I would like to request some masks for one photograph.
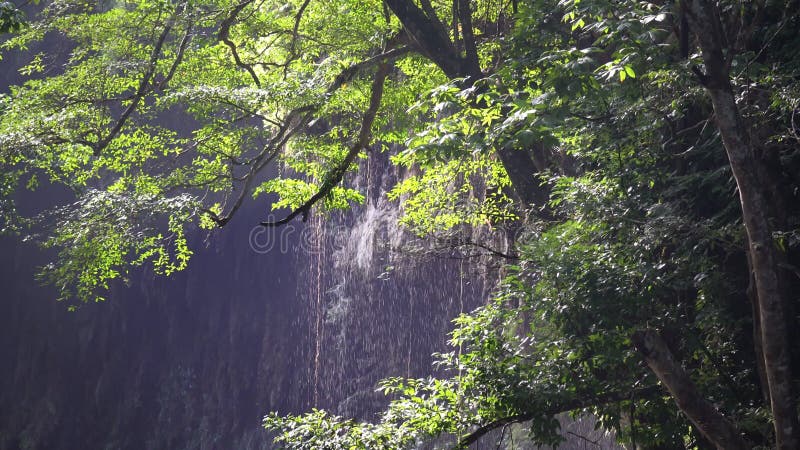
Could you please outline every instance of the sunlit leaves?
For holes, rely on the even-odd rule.
[[[54,65],[54,56],[38,54],[21,70],[25,74],[48,74],[16,88],[1,102],[0,139],[3,173],[2,200],[3,228],[17,229],[24,219],[17,217],[12,192],[25,182],[33,189],[39,179],[69,187],[79,199],[78,203],[38,217],[45,222],[57,216],[64,227],[47,228],[48,223],[38,223],[37,236],[51,247],[63,248],[57,262],[47,267],[48,279],[57,282],[63,296],[87,300],[109,286],[112,279],[124,277],[130,262],[150,264],[165,275],[185,267],[189,254],[182,227],[196,223],[209,228],[213,215],[192,213],[204,207],[219,217],[231,213],[220,205],[239,204],[218,200],[237,195],[245,185],[254,190],[243,195],[277,192],[280,198],[273,208],[302,204],[321,186],[351,144],[368,97],[359,72],[333,90],[331,85],[345,68],[375,54],[399,28],[397,20],[384,15],[380,2],[309,2],[299,21],[297,15],[303,2],[274,2],[246,4],[240,16],[227,18],[239,3],[230,1],[169,2],[153,1],[121,2],[100,6],[80,1],[62,0],[48,5],[40,19],[2,44],[2,49],[24,49],[49,33],[58,34],[74,47],[63,65]],[[336,186],[319,206],[324,209],[340,209],[364,200],[361,192]],[[179,192],[190,192],[184,206],[151,205],[153,210],[141,217],[124,210],[167,199]],[[281,161],[289,168],[283,177],[261,186],[250,181],[268,165]],[[402,110],[413,91],[391,88],[394,110]],[[388,141],[402,142],[398,129],[384,121],[380,126]],[[236,62],[229,44],[220,42],[219,28],[229,20],[228,36],[240,60]],[[321,127],[305,129],[313,110]],[[117,226],[104,226],[101,216],[119,221]],[[198,198],[209,198],[210,205],[201,205]]]
[[[359,422],[329,414],[319,409],[300,416],[279,416],[273,413],[264,418],[265,428],[278,431],[275,441],[281,444],[287,445],[299,450],[338,450],[342,449],[351,450],[391,450],[411,448],[417,436],[416,430],[409,428],[398,428],[391,424],[374,424]]]
[[[59,248],[59,257],[57,261],[44,267],[41,275],[44,279],[58,287],[64,300],[103,300],[112,280],[127,276],[130,268],[150,261],[157,272],[168,274],[185,267],[191,254],[187,245],[184,227],[194,214],[198,204],[197,200],[187,195],[172,197],[120,194],[90,190],[75,203],[60,209],[48,217],[48,222],[52,221],[52,233],[44,242],[45,246]],[[168,217],[167,234],[158,231],[157,222],[164,216]]]
[[[509,188],[510,183],[502,167],[497,161],[484,155],[476,155],[472,160],[464,158],[429,166],[422,174],[409,176],[398,184],[388,195],[390,199],[401,199],[403,206],[403,216],[400,221],[416,233],[422,235],[439,231],[445,231],[462,224],[477,226],[514,219],[514,216],[510,209],[510,198],[503,193],[503,189]]]

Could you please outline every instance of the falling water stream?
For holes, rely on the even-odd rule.
[[[353,184],[365,193],[365,203],[348,212],[313,216],[307,224],[297,223],[256,246],[252,227],[262,216],[262,205],[252,205],[210,240],[200,234],[192,239],[197,250],[189,269],[165,280],[143,269],[131,275],[129,283],[114,285],[108,303],[87,305],[72,314],[54,300],[53,290],[32,284],[34,267],[47,259],[28,245],[8,238],[0,239],[0,284],[4,312],[0,318],[0,385],[13,387],[0,390],[0,449],[272,449],[269,436],[259,425],[266,412],[299,413],[315,407],[358,419],[372,419],[388,402],[375,388],[379,380],[391,376],[421,377],[432,373],[432,353],[450,351],[445,342],[453,318],[486,302],[499,274],[481,260],[443,258],[402,250],[417,241],[397,225],[399,210],[383,193],[403,174],[388,164],[388,155],[377,153],[363,166]]]
[[[317,405],[319,401],[319,385],[320,357],[324,337],[323,320],[323,279],[324,271],[323,262],[325,258],[325,246],[321,245],[316,248],[315,260],[316,264],[316,282],[314,310],[315,324],[313,336],[314,346],[314,364],[313,368],[314,372],[313,384],[314,388],[313,401],[313,405]],[[313,233],[315,237],[314,242],[322,242],[324,230],[323,227],[323,219],[317,215],[313,221]]]
[[[385,193],[398,179],[400,169],[390,165],[386,154],[373,154],[362,166],[352,185],[365,193],[366,201],[349,212],[313,216],[303,234],[308,234],[304,253],[296,256],[299,266],[297,301],[306,306],[313,357],[310,369],[311,394],[307,406],[330,409],[339,414],[368,419],[387,403],[375,390],[378,380],[391,376],[423,376],[431,373],[431,353],[446,351],[446,338],[454,316],[484,303],[491,286],[484,275],[470,277],[466,272],[480,273],[478,266],[463,260],[422,257],[417,253],[405,254],[402,250],[406,244],[417,240],[398,226],[399,206],[386,199]]]

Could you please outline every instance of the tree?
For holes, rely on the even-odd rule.
[[[453,433],[464,445],[507,423],[532,420],[536,440],[546,443],[554,439],[552,413],[590,404],[633,442],[674,448],[685,443],[681,424],[656,425],[659,414],[645,394],[650,432],[620,426],[624,414],[608,410],[606,392],[620,406],[614,393],[636,392],[633,388],[649,378],[632,365],[632,343],[693,425],[697,440],[721,448],[747,448],[748,440],[765,443],[770,439],[751,427],[757,412],[731,404],[721,410],[738,417],[735,425],[701,395],[712,395],[714,405],[725,405],[724,397],[746,398],[754,396],[737,388],[737,380],[753,376],[742,366],[725,368],[722,362],[743,349],[725,356],[708,344],[726,342],[710,338],[740,307],[724,303],[717,309],[706,302],[724,295],[724,284],[745,298],[741,273],[733,283],[721,282],[731,270],[718,262],[733,251],[719,248],[710,239],[737,245],[738,214],[731,216],[730,186],[717,171],[732,168],[741,198],[750,249],[747,261],[754,276],[754,359],[765,371],[762,381],[769,390],[770,375],[781,399],[772,405],[777,448],[792,448],[797,410],[792,388],[791,349],[785,327],[797,321],[786,309],[790,273],[780,270],[776,262],[792,256],[783,239],[796,223],[796,211],[785,196],[796,182],[786,178],[796,147],[781,130],[792,114],[793,55],[783,53],[783,25],[796,20],[784,5],[761,5],[751,10],[738,10],[723,4],[694,4],[707,12],[702,22],[696,19],[703,11],[631,3],[628,10],[600,2],[561,2],[572,30],[547,30],[547,13],[530,17],[539,30],[516,37],[525,54],[509,60],[509,67],[524,60],[535,84],[527,90],[525,77],[494,78],[502,92],[495,97],[505,113],[482,138],[495,144],[528,135],[528,142],[557,141],[583,164],[578,178],[555,174],[551,204],[562,222],[556,226],[545,224],[532,253],[523,254],[522,261],[538,267],[522,271],[529,277],[517,291],[532,283],[537,305],[505,312],[492,309],[492,319],[478,324],[472,340],[464,341],[465,323],[473,324],[488,311],[479,311],[456,329],[454,342],[474,351],[443,359],[455,375],[452,381],[422,380],[390,384],[400,398],[392,403],[383,421],[426,434]],[[266,422],[269,428],[286,430],[284,441],[315,440],[315,428],[303,417],[283,419],[271,416]],[[703,372],[711,368],[717,383],[724,378],[728,393],[698,388],[673,355],[677,353],[693,355],[687,362]],[[536,342],[508,342],[531,307],[545,321],[520,333]],[[701,51],[687,63],[690,24],[694,30],[716,30],[697,39]],[[357,443],[372,430],[345,425],[340,433]],[[544,367],[560,357],[573,361],[576,367],[557,366],[554,377]],[[757,152],[751,147],[750,122],[762,127]],[[751,31],[768,23],[763,18],[772,17],[769,41]],[[755,245],[772,268],[756,267],[751,246]],[[747,91],[752,82],[773,98],[771,104]],[[545,381],[571,374],[573,390]],[[766,304],[777,323],[766,325],[759,309]],[[774,291],[758,293],[758,276],[764,276]],[[726,42],[724,72],[709,75],[719,68],[722,42]],[[729,79],[730,66],[740,66],[736,89]],[[773,362],[761,350],[767,339],[774,346]],[[789,70],[766,73],[763,63],[782,60],[772,65]],[[747,223],[748,208],[756,208],[760,223]],[[561,339],[550,343],[536,329],[543,328]],[[499,332],[499,342],[487,343],[487,329]],[[741,339],[744,330],[733,328],[727,339]],[[632,373],[632,379],[609,379],[609,374]],[[516,110],[513,101],[521,98],[534,101]],[[752,229],[759,230],[764,240],[753,245]],[[455,122],[471,116],[466,112],[450,115]],[[457,94],[437,98],[450,106]],[[727,154],[729,161],[701,159]],[[747,437],[741,438],[741,425],[749,422]],[[671,240],[673,235],[687,240],[691,246]],[[441,120],[431,128],[442,130],[448,130]],[[700,189],[700,194],[686,192],[687,185]],[[525,20],[518,16],[517,30],[524,29]],[[762,114],[773,107],[772,120]],[[649,328],[658,320],[659,334]],[[721,315],[706,323],[707,314]],[[502,89],[512,86],[504,99]],[[706,48],[716,45],[714,56]],[[746,120],[739,111],[749,110]]]
[[[22,27],[25,22],[23,13],[18,6],[10,2],[0,3],[0,34],[17,31]]]
[[[760,325],[764,362],[775,425],[777,447],[788,449],[800,446],[800,429],[797,418],[797,402],[793,385],[790,343],[786,310],[788,306],[781,287],[779,262],[783,257],[773,238],[773,226],[769,224],[771,206],[769,202],[769,175],[756,150],[761,143],[753,143],[750,132],[737,104],[727,65],[736,57],[736,45],[726,45],[727,39],[719,13],[711,2],[694,1],[686,9],[689,23],[695,31],[705,67],[705,74],[698,71],[698,76],[711,97],[717,125],[737,184],[747,236],[749,261],[756,292],[755,297]]]
[[[388,379],[383,388],[395,398],[378,424],[358,423],[317,411],[298,417],[269,416],[264,423],[293,448],[404,448],[427,436],[450,435],[460,448],[511,422],[529,422],[534,441],[558,443],[556,413],[591,410],[626,442],[651,448],[701,447],[744,448],[752,444],[795,448],[798,439],[794,337],[797,277],[800,167],[796,128],[798,59],[795,2],[658,2],[579,0],[516,2],[403,0],[262,2],[213,0],[95,5],[64,0],[47,5],[41,18],[5,41],[3,49],[21,49],[55,31],[76,44],[64,68],[54,67],[47,55],[37,54],[22,71],[35,77],[0,100],[3,228],[29,232],[60,253],[42,275],[61,289],[64,299],[99,300],[110,282],[145,262],[166,275],[188,264],[187,226],[225,226],[249,196],[278,195],[271,207],[290,209],[284,219],[260,224],[275,227],[318,210],[343,208],[364,198],[345,181],[369,151],[394,151],[393,161],[415,170],[388,195],[404,203],[403,223],[418,234],[433,234],[462,227],[513,221],[526,232],[518,239],[511,274],[489,305],[457,320],[452,342],[462,350],[440,357],[451,378],[414,380]],[[23,186],[34,189],[41,179],[71,188],[77,200],[28,219],[17,214],[13,193]],[[265,177],[272,163],[284,168],[278,177]],[[181,113],[190,129],[165,119]]]

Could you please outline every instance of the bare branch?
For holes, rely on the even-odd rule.
[[[260,80],[251,65],[245,64],[241,59],[238,52],[236,44],[230,40],[230,29],[237,17],[242,11],[246,7],[251,4],[254,0],[246,0],[236,6],[226,18],[222,21],[218,35],[219,40],[226,44],[230,49],[234,58],[236,65],[247,71],[258,87],[261,86]]]
[[[575,433],[571,431],[567,431],[567,433],[595,446],[599,447],[599,439],[597,440],[591,440],[588,438],[582,435]]]

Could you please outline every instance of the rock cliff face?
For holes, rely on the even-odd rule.
[[[270,411],[299,413],[315,406],[366,419],[386,403],[374,390],[376,381],[387,376],[421,376],[430,372],[430,353],[445,350],[446,333],[455,314],[474,308],[485,299],[484,277],[465,261],[409,258],[395,251],[410,239],[396,227],[397,206],[387,203],[384,193],[398,176],[384,154],[375,153],[351,182],[368,195],[366,203],[347,213],[323,217],[316,215],[306,224],[296,223],[268,234],[253,225],[264,218],[265,204],[251,205],[214,236],[194,235],[195,254],[187,270],[165,279],[142,270],[114,287],[107,303],[87,304],[74,313],[55,301],[56,293],[34,281],[35,268],[48,260],[37,248],[6,236],[0,240],[0,449],[270,449],[270,438],[260,426],[262,416]],[[0,93],[21,80],[13,69],[24,64],[25,55],[6,54],[0,79]],[[26,196],[20,204],[35,212],[65,194],[55,191]],[[62,55],[69,52],[66,43],[49,38],[42,45]]]
[[[262,218],[264,204],[245,211],[215,236],[194,236],[196,252],[189,269],[165,280],[143,270],[133,275],[126,285],[115,285],[107,302],[87,305],[72,313],[53,300],[56,294],[34,282],[33,269],[45,259],[36,249],[5,237],[0,244],[0,288],[3,312],[0,316],[0,449],[177,449],[270,448],[269,436],[259,427],[262,415],[270,411],[299,413],[314,406],[365,419],[386,403],[374,390],[377,380],[389,376],[421,376],[430,372],[430,353],[443,350],[451,319],[460,311],[470,311],[487,297],[482,275],[475,273],[476,267],[462,260],[419,258],[394,251],[410,239],[395,226],[398,211],[381,194],[397,175],[380,153],[363,166],[357,181],[369,195],[366,203],[350,212],[326,218],[319,216],[269,234],[252,226]]]
[[[373,153],[350,183],[366,194],[366,203],[346,213],[323,217],[315,214],[307,224],[297,223],[269,232],[253,225],[264,219],[265,204],[250,205],[214,236],[194,235],[195,254],[187,270],[165,279],[142,270],[114,287],[107,303],[85,305],[74,313],[55,301],[55,292],[34,282],[35,268],[48,260],[38,249],[5,236],[0,239],[0,449],[64,450],[73,449],[270,449],[272,440],[259,424],[266,412],[299,413],[315,407],[366,420],[385,405],[386,399],[374,391],[378,380],[391,376],[423,376],[431,373],[431,353],[449,350],[445,344],[452,318],[485,302],[499,275],[481,258],[458,259],[458,254],[446,250],[436,255],[407,252],[414,240],[397,227],[398,206],[387,201],[384,193],[401,175],[388,162],[388,154]],[[54,192],[25,199],[21,204],[35,211],[64,193]],[[0,88],[20,81],[11,70],[0,74]],[[19,65],[12,54],[3,61],[5,68]],[[497,249],[502,250],[502,237],[495,236]],[[50,49],[65,44],[46,41]]]
[[[266,408],[294,410],[302,407],[303,380],[293,376],[305,362],[303,358],[285,358],[302,348],[303,319],[292,297],[295,291],[292,265],[278,258],[250,253],[246,235],[241,239],[231,232],[216,247],[200,252],[192,269],[165,281],[142,272],[132,278],[130,287],[116,286],[107,303],[87,305],[74,313],[65,312],[64,305],[54,303],[52,293],[33,285],[31,249],[4,241],[2,290],[4,311],[0,323],[3,358],[0,382],[4,387],[0,400],[1,448],[227,448],[256,426]]]

